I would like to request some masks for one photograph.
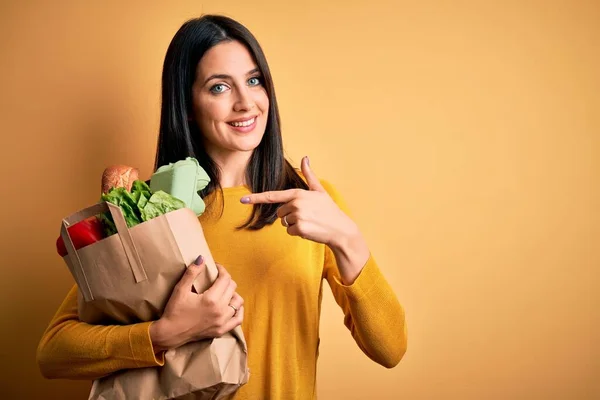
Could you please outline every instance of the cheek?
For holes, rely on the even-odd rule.
[[[214,100],[208,100],[200,101],[196,108],[197,112],[196,113],[199,124],[204,127],[211,127],[216,123],[221,122],[225,120],[228,114],[226,105],[222,104],[225,102]]]
[[[266,90],[262,89],[255,100],[255,101],[261,111],[265,114],[267,114],[269,109],[269,99]]]

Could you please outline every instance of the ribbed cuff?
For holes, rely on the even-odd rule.
[[[357,301],[364,297],[375,288],[383,277],[372,255],[370,255],[366,263],[363,267],[357,278],[355,280],[351,285],[344,285],[338,276],[334,277],[336,284],[343,288],[349,300]]]
[[[143,366],[160,366],[164,365],[164,352],[159,352],[158,354],[154,351],[150,335],[149,329],[153,321],[133,325],[129,336],[132,352],[136,360]]]
[[[122,360],[123,363],[122,368],[131,368],[160,366],[164,365],[164,358],[163,353],[155,354],[150,337],[149,328],[152,322],[147,322],[130,325],[129,327],[114,327],[107,336],[106,341],[106,348],[107,356],[116,358]]]

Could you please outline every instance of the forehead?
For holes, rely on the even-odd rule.
[[[206,52],[198,64],[197,73],[200,77],[206,77],[215,74],[225,74],[233,76],[239,75],[244,76],[251,70],[257,67],[255,62],[247,48],[238,41],[223,42],[213,47]]]

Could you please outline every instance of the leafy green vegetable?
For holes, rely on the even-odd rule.
[[[175,210],[183,208],[186,206],[184,202],[163,191],[157,191],[153,194],[149,187],[144,181],[137,180],[133,183],[131,193],[124,188],[113,188],[107,193],[102,195],[102,200],[116,205],[120,207],[128,227],[130,228],[138,224]],[[117,232],[114,222],[110,213],[104,213],[100,216],[104,226],[106,236],[109,236]]]
[[[136,200],[136,194],[128,192],[126,189],[121,187],[122,188],[114,188],[107,193],[102,195],[102,200],[113,203],[121,208],[125,220],[130,228],[131,227],[142,222],[140,211]],[[138,192],[137,197],[140,197]]]
[[[156,191],[148,200],[145,206],[141,210],[141,215],[143,222],[163,214],[185,207],[185,203],[178,199],[163,191]]]
[[[139,180],[135,180],[132,186],[132,194],[139,194],[139,195],[144,197],[146,200],[150,198],[152,194],[150,187],[143,181]]]

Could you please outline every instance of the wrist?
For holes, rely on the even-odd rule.
[[[149,332],[153,348],[156,353],[168,350],[174,346],[173,334],[168,333],[172,330],[168,328],[168,321],[161,319],[155,321],[150,325]]]
[[[329,246],[335,257],[342,284],[347,285],[351,285],[359,275],[368,259],[370,255],[370,251],[362,235],[357,226],[354,223],[353,226],[346,229],[345,234],[337,235],[336,240],[332,242]]]
[[[356,243],[361,241],[362,237],[360,231],[355,223],[351,222],[342,231],[337,234],[333,236],[332,240],[327,244],[335,254],[348,254],[351,248],[353,248]]]

